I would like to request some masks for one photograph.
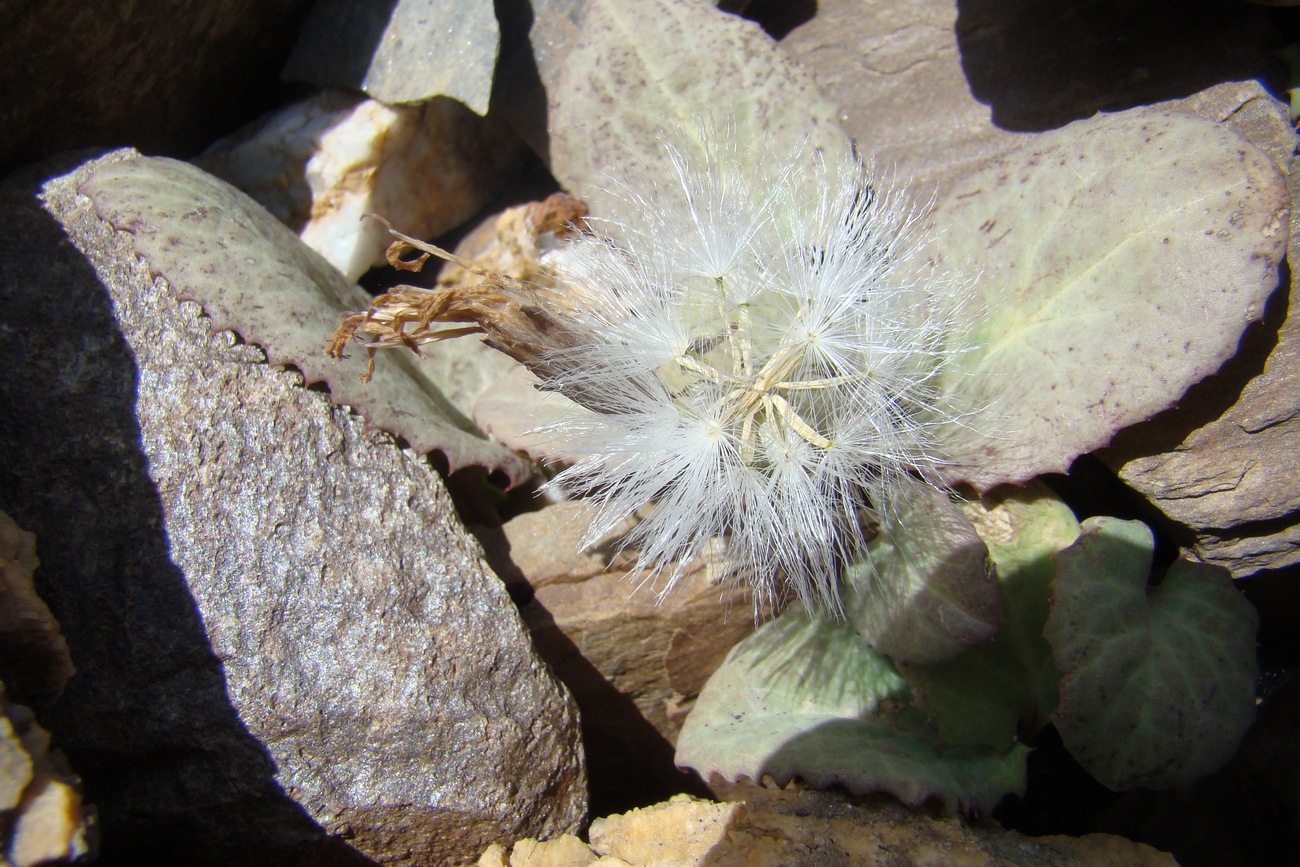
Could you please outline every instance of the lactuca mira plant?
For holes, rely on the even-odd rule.
[[[875,184],[856,160],[800,155],[786,161],[754,160],[706,137],[704,143],[666,147],[676,180],[675,189],[623,190],[620,219],[592,220],[545,259],[554,278],[545,288],[488,274],[480,286],[444,292],[404,289],[346,323],[334,350],[353,332],[376,334],[379,344],[412,346],[477,330],[532,369],[545,389],[558,392],[588,410],[543,431],[578,459],[555,478],[554,486],[585,496],[595,507],[585,541],[592,544],[649,502],[656,505],[622,540],[637,550],[642,574],[662,568],[667,592],[680,571],[714,539],[725,540],[724,573],[749,580],[760,605],[791,593],[812,612],[839,612],[838,580],[843,565],[863,556],[870,525],[887,519],[897,489],[926,482],[939,463],[937,430],[954,422],[936,385],[950,357],[953,320],[962,295],[953,282],[918,279],[913,256],[915,213],[902,198]]]
[[[1221,572],[1180,562],[1154,591],[1147,588],[1151,536],[1142,526],[1103,518],[1079,525],[1063,502],[1021,486],[1106,443],[1121,427],[1148,418],[1225,360],[1275,284],[1287,198],[1276,166],[1229,130],[1184,116],[1137,111],[1041,136],[1024,152],[973,177],[929,216],[937,231],[917,233],[907,211],[864,181],[861,168],[829,160],[766,172],[736,149],[671,156],[673,184],[620,194],[615,214],[546,257],[551,279],[537,286],[480,271],[480,284],[446,291],[400,290],[344,323],[335,350],[355,332],[374,335],[373,349],[478,331],[587,411],[548,430],[579,458],[557,481],[598,504],[590,541],[648,500],[659,507],[628,536],[651,566],[683,561],[715,536],[727,539],[732,573],[752,576],[761,597],[778,594],[783,575],[803,602],[737,646],[704,689],[678,740],[678,762],[711,777],[795,779],[984,813],[1025,785],[1026,743],[1050,721],[1087,770],[1113,788],[1182,786],[1214,770],[1229,755],[1252,718],[1254,613]],[[925,279],[921,261],[973,263],[982,278],[971,290]],[[988,493],[986,499],[953,499],[930,480]],[[1161,160],[1162,175],[1134,168],[1136,152]],[[1148,190],[1149,208],[1133,208],[1133,189]],[[915,257],[910,242],[923,233],[931,246]]]

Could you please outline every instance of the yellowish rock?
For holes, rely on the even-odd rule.
[[[80,793],[66,782],[44,775],[28,794],[24,807],[12,829],[8,858],[13,867],[26,867],[75,857],[88,851],[85,835],[84,818]]]
[[[596,865],[603,867],[627,867],[626,862],[619,859],[600,856],[578,838],[571,835],[563,835],[555,839],[544,841],[525,839],[516,842],[510,852],[498,844],[490,845],[477,862],[478,867],[592,867]]]
[[[558,843],[518,842],[511,854],[496,846],[479,860],[480,867],[694,867],[821,867],[828,864],[888,865],[904,867],[1178,867],[1170,854],[1114,835],[1029,838],[991,824],[973,824],[959,819],[935,817],[883,797],[856,805],[832,793],[746,787],[744,801],[719,803],[678,795],[661,804],[594,821],[590,830],[590,850],[575,838],[552,851],[547,848]]]
[[[661,867],[686,867],[700,863],[707,854],[726,841],[729,828],[733,826],[745,809],[743,804],[725,804],[699,800],[683,794],[675,796],[665,803],[594,821],[590,830],[591,845],[602,855],[612,855],[633,864]]]
[[[66,767],[61,754],[49,752],[50,738],[48,732],[38,725],[29,709],[6,702],[4,685],[0,682],[0,810],[5,811],[6,823],[0,834],[0,863],[10,867],[27,867],[77,858],[89,852],[86,821],[77,779]]]
[[[587,867],[597,860],[597,855],[577,837],[570,835],[563,835],[553,840],[544,841],[528,840],[520,841],[512,850],[510,860],[511,867]]]
[[[508,855],[508,851],[500,843],[494,843],[489,845],[482,854],[476,863],[477,867],[507,867],[508,863],[507,859]]]
[[[249,193],[277,217],[299,231],[303,240],[352,280],[385,261],[384,253],[391,240],[381,225],[360,219],[366,213],[380,213],[406,232],[423,238],[441,234],[472,217],[486,202],[502,166],[510,164],[520,146],[457,103],[443,99],[420,105],[388,105],[336,91],[328,91],[292,106],[213,146],[195,161],[199,166]]]
[[[20,803],[23,793],[31,782],[33,773],[32,759],[10,719],[4,715],[0,715],[0,811],[12,810]]]

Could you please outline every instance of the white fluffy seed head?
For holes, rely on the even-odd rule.
[[[591,499],[596,516],[586,538],[593,543],[650,501],[656,506],[623,541],[638,552],[642,569],[666,568],[665,593],[686,564],[715,537],[725,539],[727,572],[750,582],[761,605],[792,594],[814,612],[838,612],[838,575],[845,560],[862,555],[865,523],[888,513],[891,489],[931,477],[938,462],[936,432],[951,421],[937,382],[949,359],[952,319],[962,293],[950,283],[919,280],[905,263],[913,253],[916,214],[901,198],[872,185],[865,169],[851,157],[842,162],[791,160],[783,169],[745,172],[753,156],[712,145],[686,151],[668,148],[681,190],[622,191],[626,211],[551,256],[550,266],[590,303],[568,313],[580,342],[555,356],[557,373],[546,384],[594,411],[548,430],[579,458],[553,484]]]

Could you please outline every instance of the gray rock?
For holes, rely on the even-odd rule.
[[[487,114],[499,39],[498,26],[491,0],[317,0],[283,74],[287,79],[308,81],[317,85],[357,88],[379,101],[392,104],[420,102],[442,95],[458,100],[480,115]]]
[[[133,863],[345,864],[405,859],[414,864],[470,863],[488,842],[573,830],[585,813],[585,772],[574,705],[534,654],[510,599],[461,528],[443,486],[428,465],[300,383],[297,373],[268,367],[260,350],[224,333],[213,335],[203,314],[133,257],[130,240],[101,224],[77,189],[95,162],[44,184],[44,209],[35,197],[41,181],[73,166],[69,162],[12,179],[0,193],[0,338],[0,504],[42,541],[38,588],[62,625],[79,673],[43,718],[85,779],[88,797],[100,807],[105,859]]]

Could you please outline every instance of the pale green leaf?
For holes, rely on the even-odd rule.
[[[707,780],[715,775],[734,781],[743,777],[756,781],[769,774],[781,785],[797,777],[818,788],[839,784],[857,794],[883,790],[914,806],[935,800],[951,810],[988,814],[1006,794],[1024,792],[1026,748],[1018,744],[1001,750],[939,746],[925,717],[907,709],[907,688],[888,660],[873,652],[845,623],[811,620],[803,613],[788,612],[736,646],[702,692],[678,739],[677,762],[698,770]]]
[[[674,195],[676,176],[660,145],[668,139],[685,148],[713,122],[736,149],[737,159],[766,162],[799,152],[826,151],[832,165],[852,146],[838,121],[839,111],[821,95],[809,74],[783,54],[775,43],[754,23],[722,12],[703,0],[663,0],[651,4],[635,0],[548,0],[534,4],[536,19],[530,35],[539,74],[547,93],[548,148],[551,173],[570,191],[588,200],[594,214],[629,219],[625,205],[609,190],[613,179],[628,189]],[[766,169],[775,175],[783,166],[744,166],[742,172]]]
[[[1057,556],[1058,571],[1051,615],[1044,631],[1062,673],[1060,706],[1052,717],[1067,748],[1088,772],[1116,791],[1140,786],[1159,789],[1188,785],[1218,770],[1231,756],[1254,717],[1256,613],[1220,567],[1178,560],[1155,588],[1147,588],[1155,541],[1143,523],[1096,517],[1084,522],[1080,540]]]
[[[1189,386],[1217,370],[1234,353],[1245,326],[1261,318],[1265,300],[1276,287],[1287,235],[1289,199],[1281,170],[1269,157],[1225,126],[1191,116],[1140,109],[1085,120],[1036,136],[1022,149],[962,183],[934,212],[934,258],[956,272],[976,274],[979,296],[968,312],[967,351],[950,367],[948,382],[954,403],[978,414],[979,421],[954,428],[946,477],[987,489],[1004,482],[1020,482],[1043,473],[1065,471],[1076,456],[1104,446],[1119,429],[1150,417],[1177,401]]]
[[[960,508],[943,492],[921,485],[897,489],[885,527],[870,545],[867,557],[847,568],[845,608],[848,620],[871,647],[901,663],[930,664],[953,658],[969,648],[993,638],[1002,623],[996,582],[987,549]]]
[[[365,310],[370,299],[246,194],[188,164],[168,159],[144,157],[112,163],[98,170],[80,189],[94,201],[98,215],[115,228],[133,234],[135,252],[187,299],[200,304],[217,329],[229,329],[265,349],[269,363],[293,365],[303,372],[306,383],[328,382],[333,401],[353,407],[373,426],[402,436],[417,452],[443,451],[452,470],[469,464],[504,471],[513,482],[530,475],[531,466],[509,450],[476,433],[469,418],[471,403],[457,407],[446,395],[454,390],[447,381],[440,381],[407,352],[391,352],[382,359],[370,384],[361,383],[367,353],[359,346],[343,362],[327,358],[324,351],[344,309]],[[466,403],[477,393],[474,386],[463,389]],[[479,375],[471,363],[466,372],[470,377]]]
[[[1052,579],[1056,576],[1053,555],[1076,540],[1080,528],[1071,510],[1042,483],[1036,482],[1025,488],[1003,488],[975,502],[964,502],[961,507],[988,548],[996,568],[1004,622],[997,636],[952,660],[928,666],[903,666],[899,668],[914,690],[915,704],[931,718],[945,744],[995,746],[1009,743],[1018,736],[1027,742],[1048,720],[1057,703],[1059,677],[1042,630],[1049,613]]]

